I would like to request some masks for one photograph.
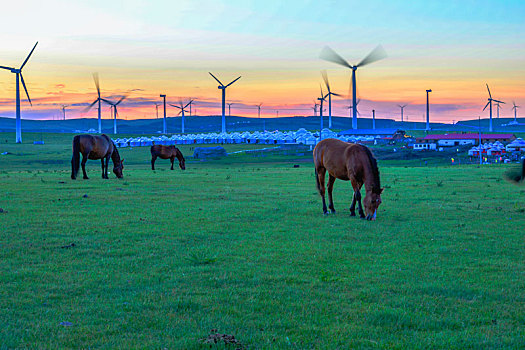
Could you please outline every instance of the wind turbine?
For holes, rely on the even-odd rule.
[[[353,66],[344,59],[328,46],[324,47],[320,55],[320,58],[343,66],[352,70],[352,81],[351,79],[352,97],[353,105],[356,106],[357,105],[356,88],[356,71],[358,68],[382,59],[388,56],[385,51],[380,44],[374,49],[360,62],[357,65]],[[353,109],[352,116],[352,128],[357,130],[357,113],[355,109]]]
[[[321,85],[320,84],[321,97],[320,97],[316,99],[320,101],[320,113],[321,125],[321,129],[319,130],[322,130],[324,125],[323,116],[323,103],[326,99],[327,95],[324,95],[322,89]]]
[[[16,143],[22,143],[21,132],[21,121],[20,100],[20,79],[24,89],[29,102],[32,107],[32,102],[31,102],[23,77],[22,72],[23,67],[25,66],[36,47],[38,43],[37,41],[33,48],[23,63],[18,69],[12,67],[0,66],[1,69],[5,69],[10,71],[16,75]]]
[[[338,94],[331,92],[328,79],[327,74],[325,70],[324,69],[321,73],[326,86],[328,90],[328,95],[327,93],[329,105],[329,128],[332,128],[332,122],[331,103],[331,97],[332,95],[337,96],[342,96]]]
[[[158,109],[159,105],[162,105],[159,103],[154,103],[154,104],[156,108],[156,119],[158,119]]]
[[[399,108],[400,106],[401,112],[401,122],[405,121],[404,120],[403,116],[404,108],[409,104],[404,104],[406,105],[398,105]]]
[[[314,110],[314,117],[318,116],[317,115],[317,107],[320,105],[316,103],[314,99],[314,107],[312,107],[310,108]]]
[[[513,100],[513,105],[512,109],[514,110],[514,119],[513,124],[518,124],[517,119],[517,109],[521,107],[519,106],[517,106]]]
[[[231,105],[235,104],[233,103],[227,103],[228,105],[228,115],[230,118],[231,114]]]
[[[496,103],[497,111],[497,119],[501,118],[500,117],[499,113],[500,111],[500,102],[498,102]]]
[[[208,73],[220,84],[218,87],[219,90],[222,90],[222,127],[221,132],[225,133],[226,132],[225,111],[225,92],[227,87],[228,87],[242,77],[240,76],[229,83],[230,84],[225,85],[217,78],[210,72]]]
[[[492,116],[492,103],[493,101],[497,103],[502,103],[504,104],[506,102],[499,101],[492,98],[488,84],[486,84],[489,95],[488,101],[483,110],[483,111],[488,107],[486,106],[490,106],[489,108],[490,112],[489,131],[491,132],[493,131]]]
[[[63,120],[66,120],[66,107],[68,107],[68,105],[61,105],[61,107],[63,114]]]
[[[123,96],[115,103],[105,99],[101,99],[110,105],[113,110],[114,118],[114,134],[117,134],[117,119],[118,113],[117,106],[128,96]]]
[[[103,101],[109,104],[110,104],[109,101],[105,100],[106,99],[101,98],[100,87],[98,73],[93,73],[93,77],[96,87],[98,96],[96,100],[90,105],[86,108],[85,107],[84,112],[85,112],[89,111],[98,101],[98,133],[102,133],[101,116],[101,102]]]
[[[362,99],[358,98],[355,105],[356,114],[359,116],[361,116],[361,114],[358,110],[357,107],[361,100]],[[349,105],[351,106],[347,106],[347,108],[353,111],[354,107],[353,105]],[[352,117],[352,115],[349,116]]]
[[[181,110],[178,114],[178,115],[182,114],[182,120],[181,129],[181,133],[184,133],[185,131],[185,112],[187,107],[190,106],[193,101],[194,100],[191,100],[185,105],[184,106],[182,101],[180,101],[180,106],[172,104],[169,104],[173,107],[177,108]]]
[[[260,118],[260,115],[262,103],[261,103],[255,107],[259,108],[258,109],[258,118]]]

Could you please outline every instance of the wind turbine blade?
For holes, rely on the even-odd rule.
[[[0,69],[12,70],[16,68],[14,68],[2,66],[0,66]]]
[[[185,108],[189,106],[193,101],[194,100],[190,100],[183,108]]]
[[[230,86],[231,85],[235,82],[241,78],[241,76],[240,76],[225,86],[226,87]]]
[[[491,101],[487,102],[487,103],[483,109],[483,112],[487,107],[488,105],[489,107],[490,102]]]
[[[105,102],[110,105],[113,106],[116,104],[112,102],[111,101],[104,98],[100,98],[100,100]]]
[[[321,73],[324,81],[329,93],[331,92],[328,79],[326,70],[322,70]]]
[[[319,84],[320,86],[321,98],[323,98],[324,94],[323,93],[321,84]]]
[[[181,111],[176,115],[180,115],[182,113],[182,109]]]
[[[505,102],[496,100],[492,100],[498,103],[502,103],[505,104]]]
[[[361,101],[361,100],[359,97],[356,101],[356,107]]]
[[[210,72],[209,73],[220,85],[224,87],[224,84]]]
[[[123,100],[127,98],[127,96],[125,95],[121,97],[115,105],[116,105],[120,104]]]
[[[332,95],[340,97],[344,97],[342,95],[335,93],[331,93]]]
[[[171,106],[176,108],[181,109],[181,107],[177,105],[172,104],[168,104]]]
[[[28,93],[28,91],[25,84],[22,73],[20,73],[20,76],[23,87],[26,93],[26,95],[31,106],[32,106],[32,103]]]
[[[492,99],[491,93],[489,88],[488,84],[486,84],[489,95],[490,98]]]
[[[36,43],[31,51],[23,63],[20,68],[21,71],[22,69],[25,65],[29,59],[36,47],[38,43],[37,41]]]
[[[322,50],[319,56],[321,59],[334,63],[341,65],[348,68],[352,69],[352,66],[343,58],[334,51],[334,50],[327,46],[325,46]]]
[[[98,73],[93,73],[93,77],[96,87],[99,98],[100,97],[100,93],[99,78]]]
[[[82,112],[82,113],[86,113],[88,111],[97,103],[99,99],[97,98],[94,102],[85,108]]]
[[[364,66],[366,65],[382,59],[386,58],[387,56],[386,52],[381,45],[378,45],[375,49],[370,52],[357,66],[358,67]]]

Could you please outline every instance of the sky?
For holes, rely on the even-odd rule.
[[[327,70],[332,91],[344,96],[332,99],[332,115],[348,117],[350,70],[319,58],[322,49],[326,44],[354,65],[378,45],[382,45],[389,57],[357,69],[357,94],[361,100],[358,109],[363,117],[371,117],[372,108],[376,110],[376,117],[400,120],[400,104],[408,104],[404,111],[405,121],[424,121],[426,89],[430,89],[431,121],[450,122],[488,116],[488,110],[482,111],[488,99],[487,83],[494,98],[506,102],[500,109],[500,117],[513,117],[512,104],[525,106],[525,1],[519,1],[334,1],[293,1],[181,0],[173,1],[51,0],[45,1],[21,0],[4,4],[0,13],[0,66],[19,67],[38,40],[39,44],[22,72],[33,104],[29,105],[22,88],[22,119],[57,119],[63,117],[61,106],[66,105],[66,118],[97,117],[96,109],[84,110],[97,97],[92,73],[99,73],[102,97],[115,101],[127,95],[119,107],[119,119],[156,118],[156,103],[162,102],[158,94],[166,94],[168,103],[175,104],[195,99],[193,111],[200,115],[220,115],[221,96],[211,72],[225,84],[240,76],[239,80],[226,90],[226,101],[232,103],[231,114],[257,118],[257,105],[262,103],[261,117],[313,115],[314,102],[320,95],[320,83],[326,93],[320,70]],[[0,68],[0,117],[15,117],[15,75]],[[111,118],[109,106],[103,105],[102,118]],[[167,116],[176,116],[179,111],[168,105]]]

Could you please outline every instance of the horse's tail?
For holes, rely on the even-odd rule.
[[[73,154],[71,164],[72,162],[72,168],[71,179],[75,179],[79,170],[80,156],[80,135],[79,137],[78,135],[74,137],[73,142]]]

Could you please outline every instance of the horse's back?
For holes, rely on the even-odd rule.
[[[349,143],[336,139],[329,138],[321,141],[317,144],[314,150],[314,160],[316,168],[324,168],[328,171],[330,175],[343,180],[347,180],[351,177],[358,176],[362,172],[364,156],[366,153],[365,146],[353,143]]]
[[[79,151],[83,154],[88,154],[90,159],[100,159],[101,157],[105,157],[113,152],[114,146],[112,141],[106,134],[99,135],[81,134],[74,137],[73,144],[78,141]]]
[[[164,145],[152,145],[150,149],[152,156],[157,156],[161,158],[162,159],[166,159],[176,155],[176,151],[177,149],[176,147],[172,145],[168,146]]]

